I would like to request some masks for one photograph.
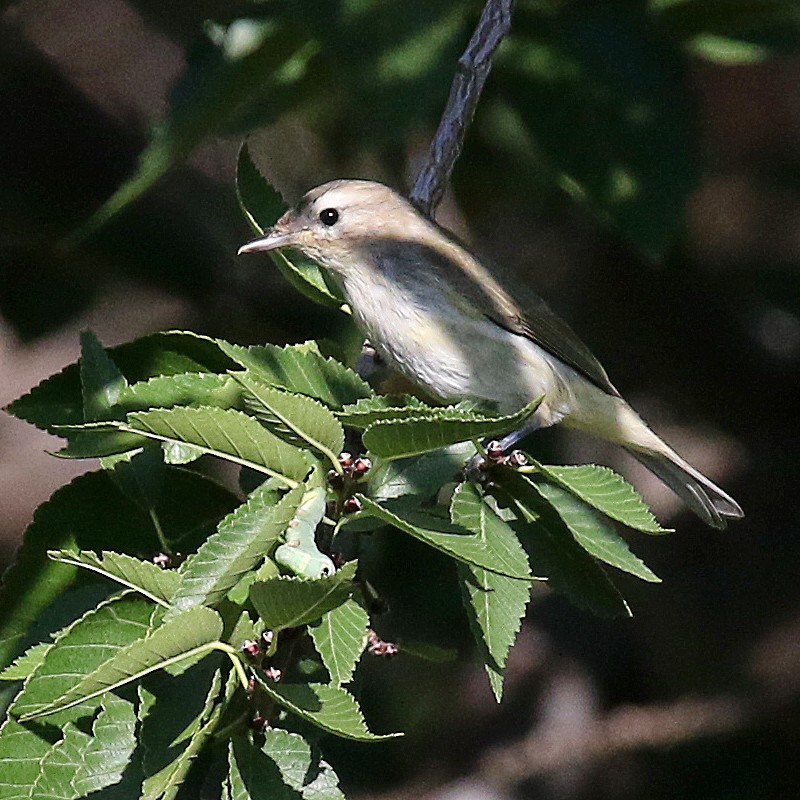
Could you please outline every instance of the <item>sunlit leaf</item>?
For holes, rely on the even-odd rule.
[[[182,331],[160,332],[110,349],[106,352],[130,384],[158,376],[194,372],[203,373],[223,373],[236,367],[236,363],[225,356],[216,340],[194,333]],[[6,411],[41,428],[52,431],[53,426],[79,424],[85,421],[79,364],[75,363],[40,383],[25,395],[9,405]]]
[[[27,682],[9,710],[14,717],[27,716],[48,708],[76,686],[76,676],[90,674],[135,642],[145,637],[151,629],[154,605],[135,594],[107,601],[87,613],[61,634],[47,653],[44,661]],[[88,701],[86,707],[89,712],[100,703]],[[79,715],[80,710],[76,709],[68,716]]]
[[[246,373],[235,377],[237,381],[246,391],[245,404],[249,411],[260,420],[291,441],[318,451],[327,457],[332,465],[338,463],[338,456],[344,447],[344,430],[330,410],[317,401],[304,395],[292,394],[263,384]]]
[[[549,478],[607,516],[639,531],[656,534],[671,532],[661,527],[636,490],[619,475],[607,467],[595,465],[563,466],[550,466],[537,463],[538,469]]]
[[[631,552],[627,543],[616,531],[595,512],[578,498],[560,487],[544,482],[531,482],[537,491],[550,503],[578,542],[586,551],[601,561],[649,582],[660,582],[659,578],[637,557]]]
[[[154,377],[128,386],[120,392],[117,403],[121,410],[125,412],[148,410],[152,408],[171,408],[175,406],[214,406],[220,408],[238,408],[241,403],[241,391],[237,383],[231,375],[211,373],[183,373]]]
[[[539,398],[511,416],[489,417],[473,411],[467,411],[455,408],[438,408],[435,414],[427,417],[414,417],[396,421],[386,420],[373,423],[365,431],[363,437],[364,445],[372,453],[386,459],[402,458],[424,453],[460,442],[508,432],[516,428],[533,413],[540,403]]]
[[[506,542],[497,542],[454,525],[447,520],[428,514],[406,510],[395,504],[381,505],[363,496],[358,496],[363,508],[361,515],[374,517],[411,535],[462,562],[519,579],[529,579],[528,564],[520,561],[516,554],[509,550]]]
[[[250,598],[266,627],[276,631],[286,628],[296,627],[316,621],[325,613],[347,601],[354,589],[353,581],[358,563],[354,561],[346,564],[333,576],[312,580],[290,577],[280,577],[254,584],[250,591]]]
[[[34,731],[8,718],[0,731],[0,796],[5,800],[28,798],[35,800],[74,800],[119,782],[136,745],[135,730],[136,719],[133,704],[109,694],[103,701],[90,735],[69,723],[64,726],[63,738],[51,745]]]
[[[344,800],[344,796],[338,786],[338,779],[330,765],[323,760],[317,746],[298,734],[277,728],[272,728],[266,733],[262,751],[277,764],[285,783],[301,793],[305,800]]]
[[[276,763],[251,741],[240,735],[232,738],[229,747],[229,766],[230,796],[231,800],[299,800],[303,797],[300,791],[288,785]],[[269,730],[268,735],[273,733]]]
[[[361,711],[353,696],[340,687],[317,683],[303,684],[293,684],[267,681],[257,676],[260,684],[266,693],[282,706],[321,729],[342,737],[362,741],[375,741],[403,735],[398,733],[383,735],[371,733],[367,728]]]
[[[338,685],[351,681],[358,661],[367,643],[367,635],[369,624],[369,615],[352,597],[340,606],[327,612],[316,622],[308,626],[316,649],[329,673],[331,683]]]
[[[177,609],[181,609],[200,604],[214,605],[270,552],[292,518],[303,495],[303,486],[292,490],[276,503],[273,493],[264,483],[251,494],[247,501],[221,522],[218,529],[183,566],[179,575],[180,582],[171,600]]]
[[[68,709],[84,701],[92,700],[106,691],[115,689],[174,663],[192,657],[197,653],[210,651],[209,645],[217,641],[222,633],[222,620],[213,610],[203,607],[196,607],[181,613],[125,647],[119,649],[92,671],[83,670],[83,677],[65,692],[47,704],[20,714],[22,720],[47,715]]]
[[[127,555],[110,551],[104,551],[99,555],[90,551],[71,552],[67,550],[49,551],[48,555],[52,560],[81,567],[118,583],[141,594],[147,598],[166,607],[178,585],[179,577],[176,572],[162,569],[153,563],[140,560]]]
[[[331,408],[339,409],[346,405],[373,396],[372,388],[353,371],[334,359],[324,357],[315,349],[306,345],[293,345],[282,347],[271,345],[244,347],[220,341],[219,346],[225,354],[252,373],[259,381],[319,400]]]
[[[198,408],[175,408],[163,411],[136,412],[129,415],[127,423],[116,423],[119,429],[144,435],[165,442],[180,442],[194,446],[209,454],[252,468],[283,480],[284,484],[292,488],[308,474],[311,464],[303,453],[269,432],[254,419],[237,410],[202,407]]]

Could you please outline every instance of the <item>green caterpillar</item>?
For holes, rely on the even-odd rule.
[[[315,541],[315,531],[325,512],[326,506],[326,491],[318,486],[306,492],[298,507],[296,514],[290,522],[285,533],[285,542],[276,549],[274,558],[277,563],[299,576],[307,578],[318,578],[332,576],[335,572],[335,566],[329,557],[319,551]]]

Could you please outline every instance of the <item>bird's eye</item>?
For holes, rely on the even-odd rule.
[[[339,220],[339,214],[337,210],[333,208],[328,208],[321,211],[319,215],[319,218],[322,223],[327,226],[332,226]]]

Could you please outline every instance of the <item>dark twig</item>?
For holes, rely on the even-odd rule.
[[[467,128],[472,119],[483,88],[492,66],[492,57],[499,44],[510,29],[513,0],[487,0],[479,21],[465,51],[459,60],[447,103],[432,143],[424,166],[418,175],[410,197],[415,206],[425,214],[432,215],[442,198],[456,161],[461,151]]]

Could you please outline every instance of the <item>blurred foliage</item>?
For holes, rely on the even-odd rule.
[[[97,267],[104,263],[193,295],[212,290],[223,278],[217,273],[226,237],[221,229],[199,229],[196,210],[180,220],[165,211],[157,193],[143,204],[140,199],[209,137],[246,135],[291,114],[323,141],[339,167],[375,158],[400,178],[410,137],[431,133],[446,99],[455,63],[480,12],[480,2],[409,0],[401,5],[372,0],[278,0],[271,2],[180,4],[173,8],[141,0],[136,5],[145,20],[186,47],[185,68],[170,91],[167,112],[156,122],[132,172],[137,139],[94,111],[21,42],[15,40],[0,60],[31,66],[39,76],[0,69],[0,90],[10,101],[1,171],[4,175],[2,223],[18,232],[0,250],[3,263],[0,310],[25,338],[49,329],[84,308],[97,288]],[[797,49],[800,26],[796,4],[779,0],[682,0],[576,0],[570,3],[522,0],[516,4],[512,34],[501,49],[455,181],[464,208],[473,208],[485,182],[506,187],[508,198],[527,205],[539,198],[566,193],[650,258],[661,259],[681,234],[684,205],[697,180],[694,99],[684,76],[690,59],[698,56],[722,63],[750,63]],[[190,204],[216,205],[218,225],[234,226],[230,196],[184,172],[182,191]],[[57,92],[61,109],[54,128],[39,129],[24,141],[16,124],[20,114],[47,119],[46,97]],[[68,187],[57,176],[76,174],[70,160],[90,178]],[[23,232],[36,225],[42,233],[34,248]],[[35,167],[23,156],[32,144],[41,150]],[[71,139],[77,124],[85,132],[83,142]],[[125,224],[109,224],[125,208]],[[62,292],[43,290],[61,283]]]
[[[685,80],[688,50],[718,60],[767,57],[769,50],[798,44],[800,15],[789,3],[709,2],[654,4],[641,0],[589,1],[563,4],[522,1],[516,9],[513,31],[498,62],[485,104],[493,110],[494,124],[481,129],[486,147],[512,145],[516,171],[523,165],[544,184],[544,190],[562,189],[588,204],[601,219],[611,222],[649,257],[660,258],[677,236],[686,199],[697,180],[692,102]],[[462,2],[385,4],[374,0],[355,2],[265,3],[262,17],[236,19],[225,26],[207,24],[203,39],[189,52],[186,72],[173,90],[169,112],[141,157],[139,169],[89,222],[89,230],[105,221],[151,185],[174,162],[182,158],[205,136],[244,133],[272,123],[288,111],[304,114],[322,138],[342,154],[401,147],[414,129],[431,128],[442,108],[456,59],[479,6]]]

